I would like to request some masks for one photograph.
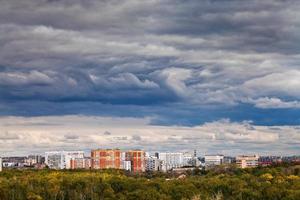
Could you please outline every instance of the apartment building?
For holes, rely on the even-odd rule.
[[[121,169],[121,150],[119,149],[97,149],[91,151],[91,168],[94,169],[105,169],[110,168]]]
[[[205,161],[205,166],[208,167],[215,166],[223,164],[224,160],[224,155],[216,154],[218,155],[205,155],[204,159]]]
[[[174,168],[178,168],[183,166],[184,160],[184,158],[183,153],[179,152],[159,152],[158,154],[158,158],[161,162],[161,165],[160,170],[162,171],[166,171],[170,170]]]
[[[140,172],[145,171],[145,152],[141,150],[128,150],[130,151],[126,151],[126,159],[127,161],[131,161],[131,171],[136,172]]]
[[[49,152],[45,152],[45,163],[49,168],[54,169],[71,169],[71,161],[75,159],[83,159],[84,157],[84,152],[82,151],[53,151]]]
[[[258,162],[259,156],[257,155],[240,155],[242,156],[237,156],[236,159],[236,163],[238,167],[243,168],[256,167],[258,166]]]
[[[157,157],[153,156],[149,156],[145,158],[145,170],[148,171],[158,171],[160,167],[160,161]]]
[[[91,159],[89,157],[86,157],[82,158],[74,158],[70,160],[71,164],[70,162],[70,169],[90,169],[91,167]]]

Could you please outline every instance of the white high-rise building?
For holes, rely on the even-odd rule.
[[[71,160],[76,159],[83,159],[84,157],[84,152],[82,151],[54,151],[50,152],[45,152],[45,163],[49,168],[54,169],[71,169]]]
[[[205,155],[205,165],[206,167],[220,165],[222,164],[224,159],[224,155]]]
[[[125,161],[121,161],[122,169],[129,171],[131,171],[131,161],[129,161],[123,160]]]
[[[183,154],[183,165],[186,166],[194,166],[194,160],[195,160],[193,155],[190,153],[186,152],[184,153]]]
[[[183,166],[184,166],[184,158],[183,153],[177,152],[165,152],[161,153],[158,153],[158,157],[161,162],[161,165],[160,170],[165,171],[171,170],[171,169],[175,168],[179,168]]]
[[[121,152],[121,157],[120,155],[121,159],[120,157],[121,161],[121,168],[128,171],[131,171],[131,163],[132,165],[131,161],[126,159],[126,152]]]
[[[151,156],[149,156],[145,158],[145,170],[148,171],[158,171],[160,166],[160,161],[157,157]]]

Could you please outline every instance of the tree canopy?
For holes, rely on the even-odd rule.
[[[300,173],[299,166],[282,166],[247,169],[239,169],[232,167],[226,168],[222,167],[216,168],[208,171],[196,170],[188,172],[184,178],[178,178],[178,174],[170,173],[149,172],[141,174],[132,174],[124,171],[111,169],[107,170],[88,170],[58,171],[46,169],[44,170],[6,170],[0,173],[0,200],[100,200],[104,199],[133,200],[137,199],[144,200],[160,199],[165,200],[183,200],[190,199],[195,200],[199,199],[204,200],[222,199],[247,200],[257,199],[274,200],[285,200],[300,199]]]

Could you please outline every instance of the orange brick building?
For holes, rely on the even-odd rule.
[[[91,151],[91,168],[94,169],[103,169],[112,168],[121,169],[121,151],[118,149],[97,149]]]
[[[126,160],[131,161],[131,171],[136,172],[140,172],[145,171],[145,152],[141,150],[130,150],[126,152]]]
[[[71,159],[70,162],[70,169],[90,169],[91,167],[91,159],[89,158],[74,158],[76,159]]]

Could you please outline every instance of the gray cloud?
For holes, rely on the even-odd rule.
[[[137,141],[141,141],[143,139],[138,135],[133,135],[132,138],[132,140]]]
[[[0,107],[6,107],[10,115],[23,105],[24,101],[30,102],[34,100],[55,104],[69,102],[94,102],[111,105],[146,105],[150,111],[154,104],[163,107],[167,105],[183,105],[202,106],[213,105],[217,106],[247,104],[262,109],[273,108],[298,109],[300,98],[299,70],[300,50],[299,45],[300,39],[299,2],[294,0],[238,1],[225,1],[205,0],[200,2],[195,0],[181,1],[116,1],[76,0],[44,1],[24,0],[2,0],[0,10]],[[72,112],[81,111],[81,106],[71,107]]]
[[[67,140],[74,140],[79,139],[79,136],[78,135],[70,134],[66,134],[68,135],[64,135],[64,138]]]
[[[110,135],[112,134],[108,131],[106,131],[102,134],[106,135]]]

